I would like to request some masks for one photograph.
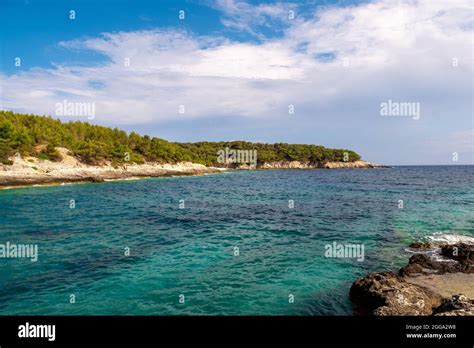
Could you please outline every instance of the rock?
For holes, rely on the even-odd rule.
[[[414,242],[409,245],[409,248],[413,249],[424,250],[429,250],[434,248],[434,247],[431,243],[427,242]]]
[[[353,168],[385,168],[385,166],[380,165],[372,163],[366,161],[358,160],[359,161],[349,162],[327,162],[322,165],[323,168],[332,169]]]
[[[462,266],[457,262],[451,261],[437,261],[428,255],[424,254],[417,254],[412,256],[409,260],[409,264],[403,267],[399,271],[399,275],[404,276],[411,276],[421,274],[434,274],[432,273],[440,274],[462,272]]]
[[[474,282],[474,245],[463,243],[440,245],[441,254],[416,254],[410,257],[408,264],[399,270],[398,275],[392,272],[370,273],[363,277],[356,280],[352,285],[350,291],[350,298],[356,304],[358,313],[381,316],[398,315],[474,315],[474,300],[464,294],[473,294]],[[417,243],[413,247],[421,249],[427,248],[429,243]]]
[[[86,178],[86,181],[100,183],[100,182],[104,182],[104,179],[99,177],[90,177]]]
[[[462,272],[467,273],[474,273],[474,245],[471,245],[463,243],[456,243],[458,244],[446,245],[441,246],[441,254],[446,257],[450,258],[459,262],[461,266]]]
[[[292,161],[277,161],[273,162],[267,162],[262,164],[257,167],[260,169],[312,169],[317,168],[319,167],[315,164],[310,163],[306,162]]]
[[[110,163],[106,163],[99,165],[91,165],[79,162],[78,160],[68,154],[68,150],[64,148],[57,148],[64,160],[58,162],[54,162],[47,160],[41,160],[32,157],[20,158],[13,158],[15,164],[6,166],[0,167],[0,187],[17,186],[24,186],[38,184],[58,184],[68,182],[101,182],[107,179],[121,179],[147,177],[154,177],[196,175],[221,172],[222,169],[203,166],[205,165],[190,162],[170,163],[163,164],[161,163],[149,162],[142,164],[133,164],[118,166],[114,166]]]
[[[403,278],[392,272],[383,272],[379,273],[370,273],[364,277],[360,278],[353,283],[350,290],[350,299],[358,306],[359,312],[366,314],[371,314],[379,316],[396,315],[430,315],[436,307],[440,305],[442,300],[441,296],[421,287],[405,282]]]
[[[459,316],[474,316],[474,300],[470,299],[466,296],[462,294],[458,294],[460,295],[456,295],[449,299],[445,299],[440,306],[436,309],[434,314],[438,316],[450,316],[454,315]]]
[[[366,161],[358,160],[359,161],[347,162],[319,162],[315,163],[294,161],[283,161],[267,162],[262,164],[258,166],[258,169],[314,169],[318,168],[333,169],[342,169],[365,168],[386,168],[385,166],[371,163]]]
[[[236,169],[245,170],[252,170],[257,169],[257,166],[253,164],[249,164],[245,163],[247,164],[242,164],[238,165],[235,167]]]
[[[425,254],[417,254],[412,256],[409,260],[409,264],[401,268],[399,272],[400,276],[411,276],[421,274],[440,274],[460,272],[465,273],[474,273],[474,245],[471,245],[463,243],[457,243],[455,244],[447,244],[441,246],[441,255],[447,259],[445,260],[436,259],[429,255]]]

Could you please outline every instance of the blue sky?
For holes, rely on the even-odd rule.
[[[96,114],[92,122],[178,141],[221,140],[242,140],[269,142],[309,143],[356,150],[367,160],[389,164],[473,164],[473,58],[472,54],[473,4],[469,0],[435,1],[281,1],[206,0],[186,1],[60,0],[26,1],[1,0],[0,19],[4,26],[0,35],[0,108],[30,113],[47,114],[63,119],[88,120],[79,116],[69,117],[55,115],[55,104],[64,102],[95,102]],[[421,111],[419,119],[409,116],[381,116],[380,105],[389,100],[398,103],[418,103]],[[76,19],[69,19],[70,10],[74,10]],[[458,163],[452,160],[454,151],[458,154]],[[21,66],[15,66],[16,58],[21,58]],[[181,9],[186,17],[179,18]],[[287,112],[291,105],[295,113]]]
[[[245,31],[235,30],[227,27],[220,22],[223,17],[218,3],[211,0],[186,1],[182,0],[134,0],[132,4],[129,0],[70,0],[66,1],[50,0],[2,0],[0,18],[4,24],[4,31],[2,35],[3,52],[2,53],[1,70],[6,73],[14,73],[18,71],[10,62],[19,56],[28,58],[23,60],[23,69],[35,67],[52,67],[52,63],[74,63],[91,64],[99,62],[106,57],[82,52],[74,52],[58,49],[57,43],[82,37],[93,37],[105,32],[148,30],[159,28],[179,28],[192,31],[196,35],[221,35],[233,40],[260,42],[260,38]],[[305,1],[293,1],[288,9],[304,4],[304,8],[313,10],[326,6],[349,6],[365,2],[360,0],[346,1],[335,0]],[[281,22],[273,26],[259,26],[258,31],[267,38],[282,36],[283,27]],[[68,18],[70,9],[76,11],[76,20],[72,21]],[[264,1],[251,1],[247,3],[255,6],[268,3]],[[179,10],[185,10],[185,20],[178,20]],[[300,16],[308,15],[302,12]]]
[[[202,5],[198,2],[176,1],[172,0],[146,1],[140,0],[131,2],[126,0],[102,0],[99,6],[97,1],[91,0],[70,0],[66,1],[48,0],[30,0],[26,1],[16,0],[2,0],[2,10],[0,14],[4,30],[2,37],[4,48],[1,70],[8,73],[15,73],[15,65],[6,63],[18,56],[25,56],[23,68],[27,69],[38,66],[45,67],[52,67],[51,62],[64,62],[69,63],[78,61],[82,63],[93,63],[105,58],[95,55],[87,54],[58,49],[57,43],[82,37],[92,37],[104,32],[129,31],[171,27],[191,27],[198,35],[216,31],[220,29],[218,13],[210,7]],[[182,9],[189,13],[187,21],[178,21],[177,12]],[[68,14],[71,9],[76,11],[76,20],[71,21]]]

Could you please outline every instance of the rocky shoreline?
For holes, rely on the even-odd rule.
[[[41,160],[35,157],[18,158],[11,157],[12,165],[0,165],[0,187],[4,188],[37,185],[49,185],[80,182],[102,182],[108,180],[130,179],[135,178],[158,177],[203,175],[233,169],[243,170],[260,169],[308,169],[325,168],[329,169],[350,168],[373,168],[384,167],[363,161],[347,162],[328,162],[319,164],[301,163],[297,161],[287,162],[278,162],[266,163],[259,167],[243,165],[234,168],[222,167],[208,167],[201,164],[186,162],[171,164],[152,163],[138,164],[123,164],[115,166],[107,162],[99,166],[88,165],[81,162],[76,158],[70,155],[68,149],[58,147],[57,149],[61,156],[62,160],[57,162],[46,160]]]
[[[121,166],[117,168],[110,166],[102,167],[80,168],[45,171],[30,173],[0,170],[0,187],[12,187],[38,185],[49,185],[67,183],[92,182],[102,182],[112,180],[120,180],[159,177],[188,176],[203,175],[220,172],[223,170],[198,165],[193,163],[184,162],[172,165],[151,164],[131,166]]]
[[[350,162],[328,162],[314,163],[294,161],[281,161],[265,163],[259,166],[241,165],[236,168],[238,169],[258,169],[262,170],[283,169],[360,169],[383,168],[387,168],[387,166],[376,164],[361,160]]]
[[[474,243],[457,242],[453,244],[434,245],[430,243],[414,243],[409,246],[415,253],[409,260],[408,264],[400,269],[397,274],[393,272],[370,273],[356,280],[350,288],[350,297],[356,308],[356,313],[362,315],[389,316],[431,315],[442,316],[450,315],[463,316],[469,316],[474,315]]]
[[[126,164],[114,166],[110,163],[105,163],[100,166],[88,165],[80,162],[74,157],[70,155],[68,150],[64,148],[57,148],[61,155],[62,160],[58,162],[43,160],[34,157],[18,158],[11,158],[13,165],[0,165],[0,187],[12,187],[38,185],[47,185],[67,183],[88,182],[101,182],[109,180],[113,180],[154,177],[184,176],[201,175],[222,172],[220,168],[207,167],[200,164],[185,162],[174,164],[146,163],[147,164]]]

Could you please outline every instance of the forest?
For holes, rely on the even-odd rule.
[[[330,161],[355,161],[361,158],[355,151],[344,149],[331,149],[318,145],[313,145],[278,143],[272,144],[237,141],[202,142],[186,143],[172,142],[159,138],[146,135],[142,136],[134,132],[127,133],[123,130],[101,126],[79,121],[62,122],[49,116],[41,116],[16,113],[9,111],[0,111],[0,162],[7,165],[13,162],[8,158],[18,153],[22,156],[31,156],[54,161],[61,161],[61,156],[55,147],[63,147],[68,149],[83,163],[94,165],[99,165],[108,162],[115,164],[127,162],[140,164],[146,162],[175,163],[185,161],[203,164],[209,166],[223,166],[218,161],[217,151],[227,148],[237,150],[257,150],[257,165],[275,161],[296,161],[314,163],[322,163]],[[38,145],[44,145],[38,152]]]

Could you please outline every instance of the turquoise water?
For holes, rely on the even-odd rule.
[[[0,191],[0,243],[37,244],[39,249],[38,262],[27,259],[0,259],[0,314],[45,315],[216,315],[339,315],[353,313],[347,294],[353,280],[369,271],[395,270],[406,262],[408,255],[405,250],[407,243],[440,233],[455,235],[474,236],[474,166],[442,166],[438,167],[400,167],[372,170],[303,170],[241,171],[198,177],[160,178],[102,183],[14,189]],[[351,258],[325,258],[325,245],[333,243],[363,243],[366,256],[363,263]],[[71,293],[75,295],[76,303],[69,303]],[[403,210],[398,207],[398,199],[403,199]],[[75,208],[70,208],[70,199],[75,199]],[[289,208],[288,200],[294,200],[294,208]],[[126,247],[130,248],[130,256],[124,256]],[[185,208],[179,209],[180,200],[184,200]],[[289,294],[294,295],[294,303],[289,303]],[[235,247],[239,247],[239,256],[234,255]],[[179,302],[181,293],[186,301]]]

